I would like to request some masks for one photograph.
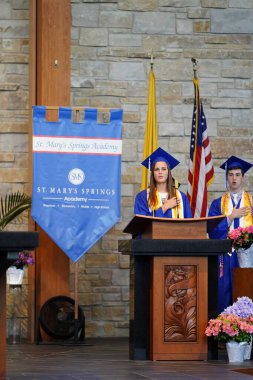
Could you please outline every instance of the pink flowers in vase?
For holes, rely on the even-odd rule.
[[[229,239],[233,240],[233,248],[236,250],[241,248],[246,249],[250,247],[252,245],[253,241],[253,226],[248,226],[250,227],[239,227],[230,232],[229,231],[228,238]]]
[[[239,342],[250,342],[253,331],[253,317],[242,318],[232,314],[221,314],[215,319],[210,319],[208,323],[208,327],[206,328],[205,333],[208,336],[214,336],[218,340],[224,342],[232,341]]]
[[[235,303],[227,308],[215,319],[210,319],[206,328],[205,333],[208,337],[212,336],[216,339],[223,342],[233,341],[238,342],[250,342],[253,331],[253,304],[252,300],[247,297],[239,297]]]

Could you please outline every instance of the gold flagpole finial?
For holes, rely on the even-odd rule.
[[[151,51],[150,58],[150,63],[151,67],[153,67],[154,61],[153,51],[152,53]]]

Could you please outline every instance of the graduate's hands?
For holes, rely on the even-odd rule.
[[[232,212],[228,217],[231,222],[236,218],[238,218],[248,215],[248,214],[250,211],[250,209],[249,208],[245,206],[245,207],[238,208],[234,207]]]
[[[162,208],[164,214],[168,209],[171,209],[178,206],[180,203],[180,199],[179,199],[175,197],[168,199],[165,200],[163,205]]]

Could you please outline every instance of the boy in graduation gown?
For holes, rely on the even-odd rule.
[[[134,212],[135,214],[158,217],[165,218],[190,218],[192,215],[189,202],[185,194],[175,188],[175,183],[170,171],[180,163],[176,159],[161,148],[158,148],[148,157],[141,164],[151,171],[150,178],[150,187],[138,193],[135,199]]]
[[[215,239],[226,239],[229,231],[231,231],[240,226],[245,227],[253,225],[252,212],[252,195],[244,190],[244,175],[253,165],[235,156],[231,156],[226,162],[221,165],[221,168],[225,170],[226,176],[226,180],[228,191],[220,197],[214,200],[211,204],[208,216],[225,215],[227,216],[218,225],[218,226],[209,233],[209,237]],[[233,280],[233,269],[238,266],[238,260],[235,250],[232,254],[228,254],[219,257],[219,270],[218,293],[218,311],[221,312],[228,306],[232,304]]]

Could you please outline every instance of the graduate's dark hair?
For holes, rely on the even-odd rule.
[[[236,170],[240,169],[243,177],[244,175],[244,171],[242,167],[238,165],[238,166],[231,167],[227,169],[227,175],[228,177],[228,173],[232,170]]]
[[[152,166],[151,168],[150,181],[149,203],[152,205],[156,205],[156,182],[154,176],[154,172],[156,161]],[[171,171],[168,165],[166,163],[166,165],[168,169],[168,177],[166,183],[166,191],[168,192],[169,198],[171,198],[175,196],[175,182],[173,177],[172,176]]]

